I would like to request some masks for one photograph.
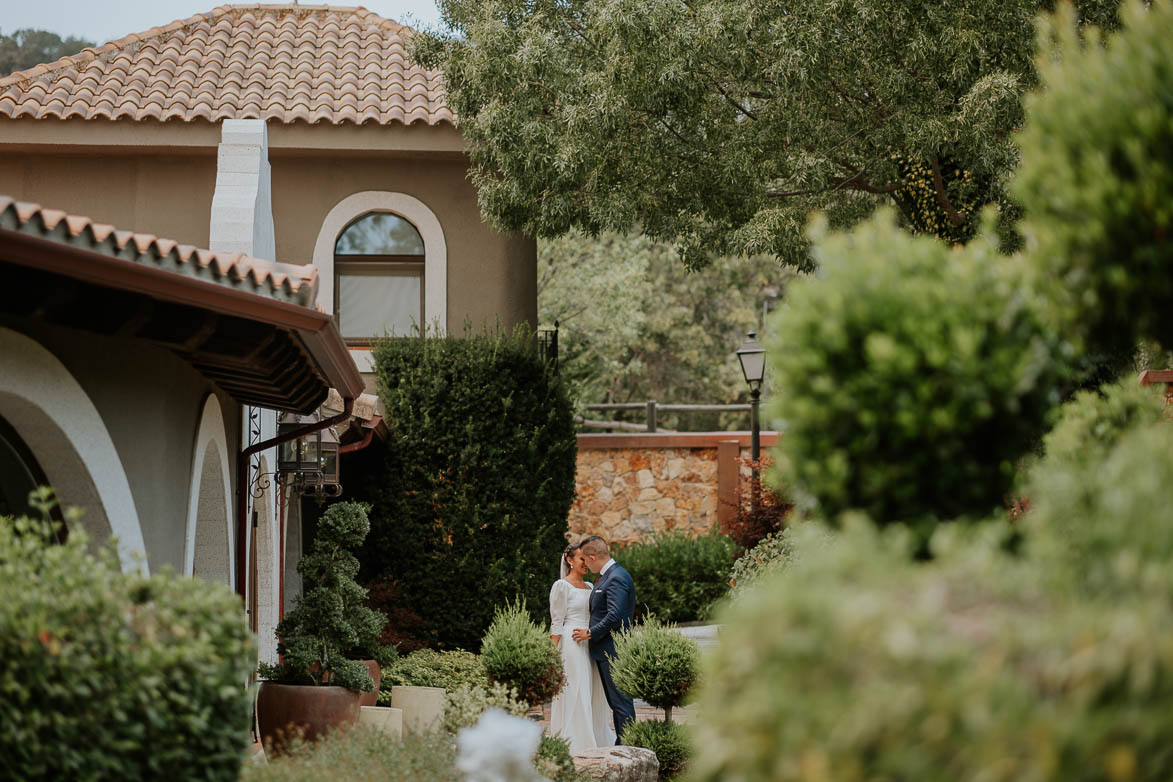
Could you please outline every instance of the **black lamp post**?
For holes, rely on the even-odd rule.
[[[759,485],[760,431],[759,417],[760,393],[765,371],[765,349],[756,336],[756,332],[749,331],[746,339],[736,353],[745,378],[750,387],[751,399],[751,415],[753,478],[752,508],[756,512],[759,505],[758,489]]]

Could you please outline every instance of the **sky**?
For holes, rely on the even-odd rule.
[[[73,36],[101,43],[212,10],[217,6],[227,4],[226,0],[0,0],[0,33],[9,34],[17,29],[28,28],[48,30],[64,37]],[[426,27],[439,24],[439,13],[433,0],[331,0],[330,5],[360,5],[375,13],[403,24]],[[326,0],[315,0],[302,5],[326,4]]]

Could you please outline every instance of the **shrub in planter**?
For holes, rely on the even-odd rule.
[[[445,709],[443,727],[450,733],[456,734],[460,729],[475,725],[484,711],[491,708],[496,708],[515,716],[525,716],[528,710],[528,705],[520,701],[512,689],[498,682],[488,685],[463,685],[445,694]]]
[[[372,532],[362,552],[364,578],[371,580],[390,574],[401,591],[403,605],[426,623],[417,636],[432,646],[474,649],[493,618],[492,605],[484,595],[520,595],[532,605],[543,605],[550,587],[550,571],[566,544],[567,520],[575,489],[576,443],[573,409],[562,382],[536,353],[534,335],[520,330],[509,336],[484,335],[384,341],[374,349],[379,392],[390,436],[359,453],[345,465],[355,497],[371,502]]]
[[[434,650],[418,650],[398,659],[383,672],[383,688],[388,689],[392,686],[414,686],[437,687],[452,691],[464,686],[484,686],[489,683],[479,655],[461,650],[440,651]]]
[[[700,652],[697,643],[664,624],[652,616],[643,624],[615,634],[615,656],[612,668],[613,680],[619,689],[633,698],[640,698],[657,708],[664,708],[666,721],[671,721],[671,709],[681,705],[698,677]]]
[[[613,555],[630,573],[637,586],[637,613],[655,615],[666,621],[689,621],[706,619],[711,605],[728,591],[727,575],[738,549],[730,536],[714,532],[696,537],[677,531],[657,533],[648,541],[616,547]]]
[[[684,770],[693,753],[687,729],[683,726],[674,722],[652,720],[634,722],[628,726],[623,735],[624,745],[646,748],[655,752],[659,763],[659,775],[661,779],[669,779],[677,776]]]
[[[498,609],[482,643],[481,658],[489,679],[512,688],[521,700],[533,708],[552,699],[561,689],[564,683],[561,655],[545,629],[531,621],[523,600]]]
[[[891,213],[883,210],[848,233],[824,235],[814,230],[814,251],[820,266],[819,279],[800,280],[788,289],[787,304],[776,315],[767,353],[776,387],[769,416],[783,420],[786,431],[776,450],[779,471],[791,496],[833,523],[845,511],[863,511],[878,524],[913,521],[927,533],[937,519],[984,518],[1013,486],[1015,462],[1037,441],[1065,371],[1031,290],[1023,285],[1019,261],[1001,255],[996,238],[985,232],[963,247],[951,248],[932,236],[914,236],[894,224]]]
[[[245,684],[257,656],[239,598],[227,588],[165,572],[148,577],[122,572],[114,549],[104,546],[96,556],[87,552],[86,535],[74,529],[63,543],[54,543],[52,526],[43,521],[0,519],[0,732],[0,764],[6,779],[119,780],[199,779],[236,781],[247,745],[252,701]]]

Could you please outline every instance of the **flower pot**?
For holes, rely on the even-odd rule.
[[[443,725],[445,692],[443,688],[408,686],[392,686],[392,707],[403,710],[403,729],[405,734],[419,734],[437,730]]]
[[[359,693],[337,686],[286,685],[264,682],[261,686],[257,704],[260,732],[267,754],[280,754],[287,739],[297,736],[312,742],[330,731],[344,728],[357,723],[361,712]]]
[[[371,677],[374,683],[374,690],[369,692],[364,692],[360,693],[360,701],[362,706],[371,707],[376,706],[380,690],[381,676],[381,669],[378,663],[374,660],[363,660]]]
[[[401,740],[403,735],[403,713],[402,709],[372,706],[362,706],[359,724],[369,726],[380,731],[388,738],[395,741]]]

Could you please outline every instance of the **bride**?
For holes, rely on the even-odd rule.
[[[589,602],[592,586],[583,580],[588,568],[578,545],[571,544],[564,552],[561,563],[559,580],[554,583],[550,593],[551,639],[560,648],[566,681],[562,691],[553,699],[550,726],[550,733],[568,739],[571,753],[578,753],[590,748],[614,746],[617,737],[609,725],[611,716],[598,670],[590,658],[586,642],[577,642],[572,639],[572,630],[589,628]]]

